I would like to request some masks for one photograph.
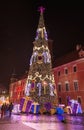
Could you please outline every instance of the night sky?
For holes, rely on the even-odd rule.
[[[84,10],[83,6],[70,6],[70,4],[66,3],[66,5],[61,3],[61,4],[54,3],[56,2],[55,0],[52,4],[52,0],[30,0],[26,2],[24,0],[23,2],[19,1],[18,2],[14,0],[15,1],[10,1],[6,3],[0,3],[0,84],[2,84],[8,87],[10,80],[11,75],[15,69],[15,71],[17,75],[17,77],[23,75],[25,72],[29,67],[30,56],[32,55],[33,47],[33,42],[35,38],[36,34],[36,30],[38,25],[39,17],[38,7],[40,6],[44,6],[45,7],[45,11],[44,16],[46,29],[48,34],[48,37],[53,40],[53,51],[54,57],[55,59],[75,49],[76,44],[84,44]]]

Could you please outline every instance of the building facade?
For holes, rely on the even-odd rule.
[[[58,59],[57,59],[53,69],[53,74],[54,72],[56,86],[58,97],[59,104],[63,104],[67,105],[69,99],[79,100],[77,101],[80,102],[83,110],[84,110],[84,50],[81,49],[80,51],[76,50],[76,51],[66,55],[65,56]],[[15,103],[20,103],[20,99],[25,96],[24,89],[25,91],[25,86],[28,73],[25,73],[23,77],[17,80],[16,78],[12,77],[11,80],[9,92],[10,97],[10,101],[11,101]]]
[[[83,47],[71,53],[66,55],[65,56],[58,59],[57,60],[55,64],[56,64],[56,67],[53,68],[53,70],[55,78],[56,85],[58,94],[58,100],[60,105],[61,103],[66,105],[68,104],[68,100],[71,99],[77,100],[81,105],[83,110],[84,110],[84,52]]]
[[[25,91],[24,93],[25,89],[26,80],[27,78],[27,74],[24,74],[24,76],[18,79],[14,78],[16,77],[11,77],[11,80],[9,88],[9,98],[10,102],[16,103],[16,104],[20,103],[20,99],[25,96]]]

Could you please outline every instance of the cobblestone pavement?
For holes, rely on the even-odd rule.
[[[65,122],[60,121],[57,115],[49,116],[51,115],[34,115],[30,114],[28,115],[12,115],[12,117],[11,118],[7,117],[6,117],[2,119],[0,119],[0,130],[84,130],[84,117],[74,116],[66,116],[65,119],[66,119]]]
[[[2,119],[0,119],[0,130],[36,130],[28,126],[23,124],[21,121],[19,116],[13,115],[11,118],[7,117],[6,117]]]

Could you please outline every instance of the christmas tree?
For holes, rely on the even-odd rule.
[[[33,51],[30,61],[30,66],[27,80],[25,88],[25,92],[26,96],[30,97],[34,100],[33,101],[37,102],[41,105],[43,105],[48,102],[50,102],[53,106],[53,104],[57,103],[57,96],[56,89],[55,85],[54,76],[52,72],[52,67],[50,51],[48,47],[48,38],[44,22],[43,14],[44,10],[44,8],[42,7],[39,8],[40,13],[40,17],[38,27],[36,33],[36,37],[34,42],[32,43],[34,44]]]

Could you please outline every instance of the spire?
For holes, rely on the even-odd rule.
[[[38,28],[42,28],[45,27],[44,22],[43,14],[45,9],[44,7],[43,9],[42,5],[40,8],[39,6],[40,16],[39,21]]]
[[[36,40],[39,38],[45,38],[47,41],[47,33],[45,27],[43,15],[45,8],[41,6],[40,8],[39,6],[40,16],[37,30]]]
[[[11,83],[16,82],[14,81],[18,81],[17,80],[15,72],[15,69],[14,67],[12,75],[10,79]]]

